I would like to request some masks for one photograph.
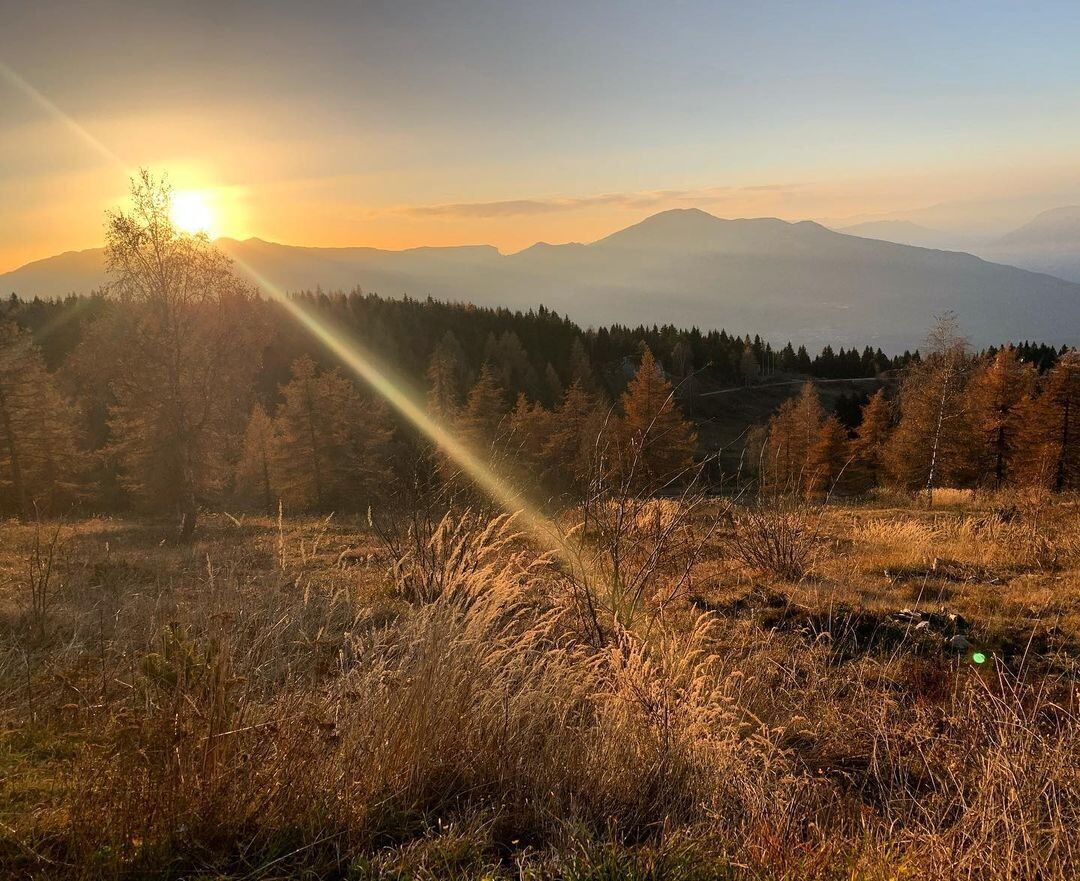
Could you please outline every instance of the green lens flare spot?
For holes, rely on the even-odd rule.
[[[985,663],[987,659],[985,654],[981,652],[975,652],[972,656],[972,661],[977,664],[981,664]]]

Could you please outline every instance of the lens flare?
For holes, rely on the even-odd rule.
[[[972,656],[972,661],[977,664],[982,664],[986,662],[987,658],[985,654],[981,652],[975,652]]]
[[[521,488],[502,478],[488,465],[483,456],[456,437],[449,428],[440,424],[428,414],[419,398],[399,376],[352,340],[283,292],[248,264],[234,258],[237,265],[256,282],[261,291],[275,301],[354,373],[441,450],[484,492],[504,510],[514,514],[533,539],[568,562],[580,564],[580,556],[571,553],[560,529],[528,500]]]
[[[130,167],[109,148],[72,117],[61,109],[8,66],[0,60],[0,79],[7,81],[50,117],[59,122],[94,152],[112,164],[123,170],[125,174],[130,174]]]

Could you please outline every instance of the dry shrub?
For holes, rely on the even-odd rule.
[[[722,544],[727,556],[746,567],[786,581],[799,581],[810,571],[821,537],[818,514],[807,506],[794,502],[766,500],[754,506],[735,508],[730,515],[730,527],[722,537]]]
[[[563,581],[584,633],[597,647],[608,644],[620,628],[645,628],[670,605],[687,595],[694,567],[707,548],[719,515],[705,515],[707,496],[698,486],[689,483],[678,498],[655,499],[643,494],[599,494],[588,499],[572,512],[571,524],[560,539]]]
[[[410,603],[421,604],[433,602],[448,592],[475,592],[482,586],[515,582],[534,567],[545,563],[521,547],[520,534],[514,528],[514,516],[505,514],[486,519],[467,509],[461,514],[449,511],[425,524],[415,517],[403,526],[382,527],[379,534],[385,550],[391,557],[390,573],[397,594]]]
[[[962,507],[970,505],[976,500],[976,492],[972,489],[945,487],[938,488],[934,487],[932,495],[932,508]]]

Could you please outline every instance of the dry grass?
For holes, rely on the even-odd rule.
[[[635,617],[611,615],[601,641],[585,628],[565,570],[523,544],[511,521],[443,520],[417,553],[390,560],[363,523],[209,519],[201,542],[190,550],[161,545],[154,526],[93,520],[48,530],[0,525],[0,697],[5,727],[0,742],[0,861],[5,875],[68,878],[142,877],[563,878],[845,878],[1072,879],[1080,866],[1080,733],[1075,690],[1080,629],[1080,510],[1074,500],[1042,500],[1036,506],[975,499],[956,509],[834,505],[812,514],[814,560],[795,574],[740,558],[731,530],[749,528],[742,512],[721,528],[701,509],[686,517],[670,502],[632,507],[618,541],[641,550],[624,581],[649,580]],[[958,614],[984,665],[943,647],[955,624],[945,613]],[[902,607],[938,613],[922,629],[895,615]],[[41,592],[43,550],[54,550],[49,583]],[[690,588],[667,592],[655,584],[676,579]],[[692,555],[683,533],[700,530]],[[359,565],[338,565],[345,549]]]

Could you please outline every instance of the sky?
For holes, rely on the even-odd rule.
[[[590,241],[666,208],[694,206],[724,217],[767,216],[840,224],[899,217],[939,228],[997,235],[1043,210],[1080,201],[1080,2],[787,2],[532,0],[388,0],[384,2],[204,2],[0,0],[0,272],[59,252],[101,245],[105,210],[122,203],[130,173],[140,166],[167,173],[175,189],[193,192],[212,213],[212,234],[307,245],[403,247],[487,243],[509,252],[536,242]]]

